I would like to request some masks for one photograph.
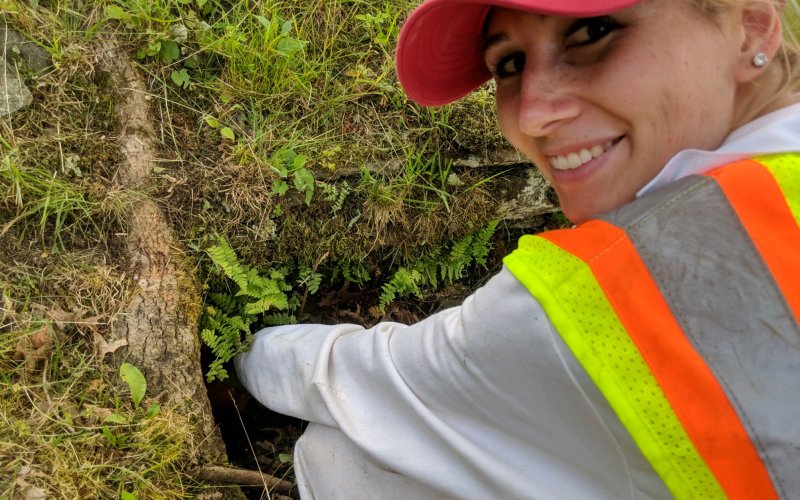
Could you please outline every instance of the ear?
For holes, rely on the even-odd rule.
[[[737,66],[737,80],[744,82],[752,81],[763,73],[766,67],[756,67],[753,63],[753,59],[756,54],[761,52],[767,56],[769,61],[773,60],[782,42],[782,30],[781,17],[776,2],[768,0],[752,0],[745,3],[741,11],[741,16],[743,38],[740,48],[740,59]]]

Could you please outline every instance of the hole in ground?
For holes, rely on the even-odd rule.
[[[305,426],[304,421],[276,413],[266,408],[248,394],[233,376],[225,381],[208,384],[207,388],[213,414],[225,444],[228,457],[234,467],[261,472],[290,482],[295,484],[295,478],[292,468],[292,456],[294,444],[301,434]],[[260,487],[243,487],[242,489],[248,499],[258,499],[265,498],[264,489]],[[272,491],[272,498],[276,498],[278,494]]]

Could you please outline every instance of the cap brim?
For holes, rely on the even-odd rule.
[[[582,17],[606,14],[636,4],[638,0],[439,0],[428,0],[413,12],[402,27],[397,46],[396,59],[398,77],[410,100],[425,106],[438,106],[450,103],[470,93],[492,77],[484,63],[482,30],[486,15],[490,7],[495,6],[559,16]]]

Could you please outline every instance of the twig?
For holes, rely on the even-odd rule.
[[[193,471],[193,475],[200,480],[211,482],[217,482],[241,485],[242,486],[260,486],[294,498],[299,498],[296,487],[292,482],[275,477],[268,474],[257,471],[244,469],[208,465],[199,467]]]

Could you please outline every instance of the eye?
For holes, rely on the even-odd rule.
[[[524,69],[525,63],[525,54],[522,52],[515,52],[502,57],[490,68],[492,73],[496,78],[500,79],[515,75],[519,73]]]
[[[590,45],[599,41],[612,32],[622,27],[616,20],[609,16],[602,16],[598,17],[594,17],[578,19],[570,25],[565,34],[565,44],[567,48],[577,47]]]

